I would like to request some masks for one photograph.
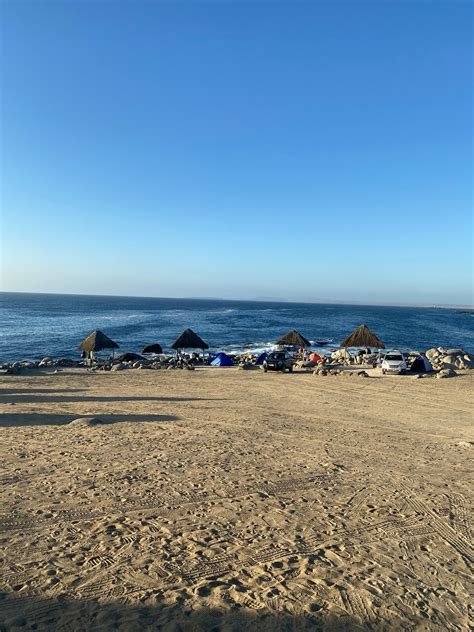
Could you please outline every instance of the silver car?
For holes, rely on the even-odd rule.
[[[407,364],[403,354],[397,350],[392,350],[387,352],[383,358],[381,367],[383,374],[389,373],[398,374],[404,374],[407,370]]]

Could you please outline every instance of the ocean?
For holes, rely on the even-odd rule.
[[[0,293],[0,361],[28,359],[35,360],[46,356],[79,358],[78,344],[93,330],[100,329],[119,344],[121,351],[140,352],[144,345],[159,342],[166,351],[183,329],[190,327],[209,344],[211,351],[239,352],[245,350],[258,351],[271,347],[276,339],[291,329],[296,329],[312,342],[315,349],[328,351],[338,347],[340,342],[359,324],[366,323],[385,343],[386,347],[408,350],[422,350],[435,346],[462,348],[474,353],[474,340],[473,315],[456,309],[408,307],[294,303],[188,299],[5,293]],[[330,344],[321,347],[316,341],[323,339],[331,340]]]

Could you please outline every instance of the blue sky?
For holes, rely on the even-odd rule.
[[[472,8],[469,2],[142,2],[3,2],[2,3],[2,154],[1,271],[3,290],[163,296],[250,298],[269,296],[297,300],[472,304],[472,250]]]

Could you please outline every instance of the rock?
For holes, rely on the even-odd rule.
[[[125,369],[125,366],[121,363],[117,363],[119,364],[114,364],[111,368],[112,371],[121,371]]]
[[[357,374],[358,377],[368,378],[369,376],[369,374],[364,370],[360,371],[358,371]]]
[[[448,355],[464,355],[464,350],[460,349],[449,349],[444,352]]]
[[[12,365],[6,369],[6,374],[13,375],[17,375],[21,373],[21,367]]]
[[[25,368],[34,368],[36,367],[36,363],[30,360],[24,360],[20,361],[19,366]]]
[[[428,349],[425,354],[426,356],[430,361],[436,357],[439,356],[439,352],[437,349],[433,348],[429,349]]]
[[[461,441],[457,443],[458,446],[466,448],[472,448],[474,445],[474,441]]]
[[[454,370],[458,367],[454,361],[450,362],[444,362],[444,358],[442,362],[439,365],[440,370],[441,369]]]
[[[448,354],[450,355],[446,355],[441,358],[441,362],[444,364],[454,364],[457,358],[457,356],[452,354]]]
[[[73,367],[78,366],[79,363],[77,361],[67,358],[62,358],[57,361],[57,365],[63,367]]]
[[[446,369],[444,369],[439,371],[436,376],[438,379],[441,378],[447,378],[456,377],[457,375],[456,371],[450,368]]]
[[[90,426],[105,425],[111,423],[110,421],[103,420],[99,418],[91,417],[84,417],[75,419],[69,423],[69,425],[80,426]]]

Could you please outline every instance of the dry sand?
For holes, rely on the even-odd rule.
[[[98,374],[78,370],[0,377],[2,488],[0,630],[169,630],[225,632],[235,630],[468,630],[469,624],[470,565],[473,558],[470,531],[473,375],[444,380],[397,377],[316,377],[301,373],[281,375],[231,369],[205,369],[194,371],[132,371]],[[71,420],[90,415],[109,422],[99,426]]]

